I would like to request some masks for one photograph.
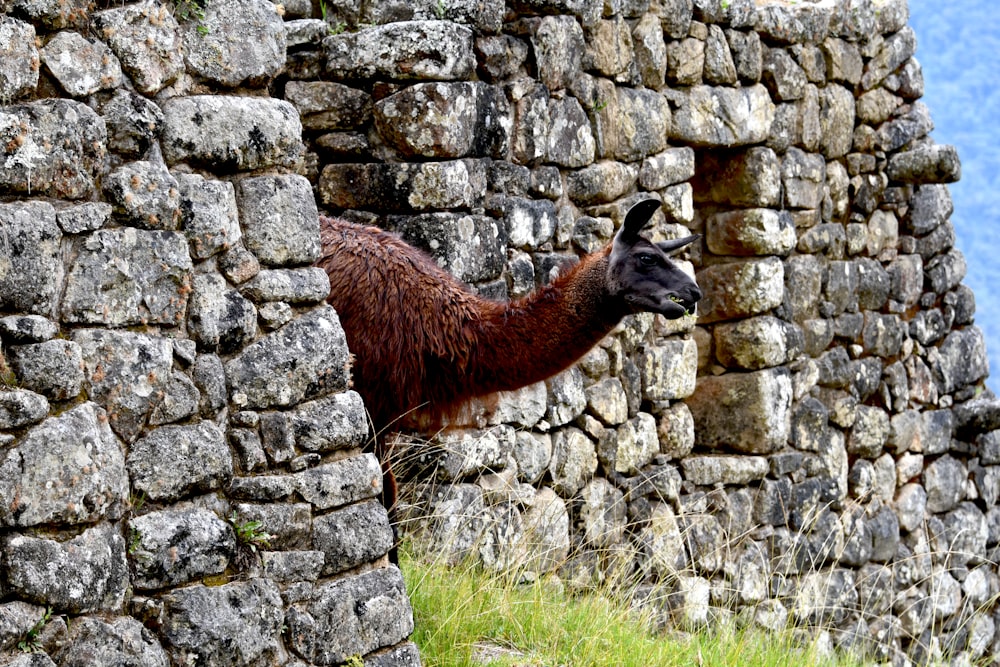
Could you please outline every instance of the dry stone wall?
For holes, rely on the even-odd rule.
[[[996,548],[1000,541],[1000,404],[981,383],[989,370],[944,185],[960,176],[954,148],[935,145],[905,0],[705,0],[343,1],[67,2],[0,0],[0,332],[4,362],[0,409],[0,664],[335,665],[359,655],[366,665],[418,665],[405,587],[384,556],[392,540],[361,402],[349,388],[348,351],[319,270],[317,209],[393,229],[485,295],[516,299],[610,239],[627,208],[641,197],[663,201],[654,236],[704,235],[683,261],[707,293],[696,318],[632,317],[570,371],[470,411],[466,423],[405,446],[404,533],[443,556],[558,577],[572,588],[625,579],[665,624],[694,627],[731,618],[772,629],[799,622],[826,644],[866,651],[895,664],[921,663],[945,652],[967,660],[999,653]]]
[[[374,455],[363,451],[369,436],[362,400],[349,387],[349,352],[336,313],[323,303],[330,287],[324,271],[311,266],[320,254],[318,212],[305,164],[301,115],[290,102],[269,96],[268,85],[285,69],[292,32],[272,2],[128,3],[0,1],[0,372],[0,665],[296,665],[337,665],[353,657],[370,666],[417,665],[412,615],[401,574],[385,557],[394,536],[380,501],[381,469]]]
[[[1000,406],[982,383],[988,371],[982,332],[974,325],[975,297],[962,283],[966,265],[956,246],[947,183],[960,177],[955,149],[935,144],[905,0],[825,0],[820,2],[665,0],[400,3],[371,0],[325,5],[334,34],[294,52],[279,89],[300,112],[320,205],[334,213],[395,230],[486,295],[513,299],[548,281],[559,268],[608,242],[627,208],[639,198],[658,197],[664,204],[653,234],[663,238],[698,232],[704,240],[686,256],[706,295],[695,317],[671,323],[651,316],[632,317],[571,370],[473,411],[463,424],[406,448],[405,531],[414,541],[455,560],[471,555],[491,567],[515,567],[528,574],[556,573],[566,585],[584,587],[621,577],[640,582],[635,602],[656,609],[665,623],[691,627],[730,617],[772,629],[795,623],[820,629],[809,636],[902,665],[946,654],[970,660],[997,652],[995,599],[1000,588],[995,555],[1000,533],[994,446]]]

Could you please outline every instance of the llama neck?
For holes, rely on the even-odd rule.
[[[481,395],[497,391],[513,390],[545,379],[569,367],[601,340],[618,324],[626,313],[622,304],[610,298],[606,290],[607,254],[599,253],[587,257],[551,284],[521,299],[505,304],[495,303],[479,324],[477,347],[469,373],[474,393]]]

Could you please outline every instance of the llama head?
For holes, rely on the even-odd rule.
[[[698,239],[699,234],[655,244],[639,234],[661,205],[659,201],[651,199],[636,203],[628,212],[621,228],[614,238],[609,259],[607,282],[608,291],[613,297],[622,299],[631,312],[652,312],[661,314],[670,319],[675,319],[691,312],[702,294],[695,281],[670,260],[669,254],[682,248]]]

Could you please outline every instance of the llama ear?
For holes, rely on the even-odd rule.
[[[665,253],[671,253],[684,247],[701,238],[700,234],[693,235],[681,238],[664,241],[656,243],[657,247]]]
[[[648,223],[661,205],[661,201],[653,199],[647,199],[637,203],[630,208],[626,216],[618,235],[623,241],[631,241],[638,237],[640,232]]]

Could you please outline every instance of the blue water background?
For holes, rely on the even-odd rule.
[[[949,186],[955,209],[952,219],[956,229],[958,247],[966,257],[968,270],[964,283],[974,290],[976,298],[976,324],[985,332],[992,376],[986,384],[1000,395],[1000,8],[995,0],[909,0],[910,23],[917,35],[917,59],[924,70],[925,94],[922,100],[929,108],[935,125],[932,135],[937,143],[956,145],[962,162],[962,180]]]

